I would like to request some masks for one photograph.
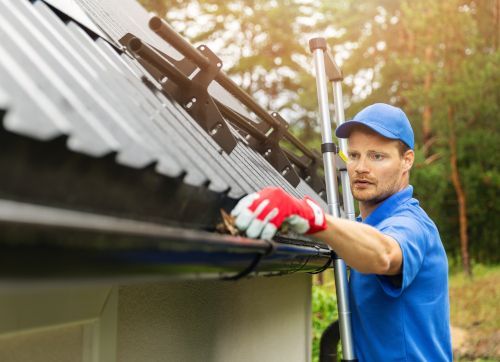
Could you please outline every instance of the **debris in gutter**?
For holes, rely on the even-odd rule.
[[[240,229],[239,231],[235,225],[235,217],[234,217],[227,213],[224,209],[220,209],[221,216],[222,218],[222,222],[218,223],[216,226],[216,231],[222,234],[229,234],[233,236],[240,236],[244,234],[240,231]]]
[[[235,225],[235,217],[234,217],[227,213],[224,209],[220,209],[222,221],[216,225],[216,231],[222,234],[228,234],[234,236],[244,236],[244,232],[239,230]],[[289,229],[288,223],[283,223],[279,231],[278,235],[285,235],[290,233],[293,235]]]

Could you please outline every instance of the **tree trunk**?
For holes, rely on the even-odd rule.
[[[432,135],[431,123],[432,115],[432,109],[430,105],[428,99],[424,105],[423,112],[422,124],[423,140],[423,144],[428,147],[424,147],[424,156],[427,157],[431,152],[430,148]],[[432,86],[432,76],[431,65],[433,57],[433,51],[432,46],[428,45],[425,50],[425,60],[429,68],[425,76],[424,83],[424,92],[428,96]]]
[[[495,37],[494,43],[495,51],[498,49],[500,36],[500,2],[499,0],[495,1],[495,2],[493,6],[493,12],[495,27],[495,34],[494,39]]]
[[[466,194],[461,182],[458,167],[456,138],[453,107],[450,105],[448,108],[448,114],[449,138],[448,138],[450,149],[451,180],[457,196],[459,216],[460,240],[462,262],[464,270],[467,276],[472,277],[472,271],[470,266],[468,234],[467,233],[468,228],[467,209],[467,199]]]

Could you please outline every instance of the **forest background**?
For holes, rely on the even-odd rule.
[[[223,70],[267,110],[279,112],[290,124],[291,131],[310,147],[319,150],[321,139],[318,126],[316,88],[311,55],[308,48],[308,40],[315,36],[325,36],[331,51],[344,73],[344,104],[348,120],[365,106],[377,102],[389,103],[402,108],[412,122],[416,139],[416,163],[410,175],[415,196],[437,225],[448,255],[452,277],[450,286],[452,323],[471,333],[469,348],[461,355],[500,358],[500,323],[498,313],[500,269],[500,206],[497,200],[500,183],[499,161],[500,155],[500,53],[498,49],[500,38],[500,0],[400,0],[338,0],[139,0],[144,6],[164,18],[193,44],[205,43],[224,61]],[[336,308],[331,291],[315,288],[313,292],[315,351],[318,337],[335,315]]]
[[[411,175],[416,197],[438,226],[452,267],[462,267],[466,273],[471,274],[471,263],[498,263],[500,259],[499,204],[496,199],[500,185],[499,161],[500,55],[498,48],[500,36],[500,5],[498,0],[395,1],[349,0],[342,1],[288,0],[140,0],[146,7],[163,17],[194,44],[205,43],[224,61],[223,70],[268,110],[280,112],[291,125],[292,132],[312,148],[319,149],[320,139],[317,123],[316,89],[311,56],[307,42],[313,36],[326,36],[331,50],[344,73],[344,101],[347,120],[366,105],[377,102],[389,103],[404,109],[412,123],[416,134],[416,163]]]

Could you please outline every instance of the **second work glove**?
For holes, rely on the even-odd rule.
[[[314,233],[326,229],[326,220],[324,212],[318,204],[306,196],[304,199],[300,200],[288,194],[280,188],[270,187],[255,193],[250,194],[243,198],[239,202],[230,214],[236,217],[235,224],[237,228],[244,231],[248,237],[254,238],[271,239],[282,225],[286,223],[292,231],[303,234],[306,233]]]

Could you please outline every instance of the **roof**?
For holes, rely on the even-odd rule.
[[[131,251],[137,258],[126,258],[151,269],[151,259],[165,267],[192,256],[187,264],[197,268],[240,273],[249,268],[284,272],[297,271],[297,266],[289,260],[299,260],[304,271],[322,269],[329,261],[329,250],[324,245],[297,236],[282,238],[270,243],[213,234],[214,225],[220,220],[219,208],[228,210],[244,195],[270,185],[279,186],[298,198],[308,194],[325,207],[324,201],[303,178],[307,173],[296,165],[304,162],[289,152],[273,148],[268,138],[257,142],[248,132],[263,126],[249,120],[248,98],[244,103],[222,85],[226,78],[219,76],[208,84],[209,98],[224,115],[225,139],[206,130],[197,115],[171,95],[186,96],[181,89],[169,94],[145,58],[133,52],[123,41],[132,35],[170,67],[184,57],[147,26],[151,16],[133,0],[80,0],[66,1],[45,1],[17,1],[0,3],[0,116],[2,123],[0,165],[1,174],[9,176],[0,178],[0,227],[9,238],[2,245],[5,264],[2,275],[16,276],[24,273],[7,261],[19,258],[27,263],[36,252],[52,250],[40,264],[46,267],[51,260],[54,276],[76,264],[101,265],[103,255],[115,255],[109,259],[121,264],[112,250]],[[279,250],[286,250],[287,258],[278,266],[263,268],[262,255],[278,261]],[[92,257],[81,259],[76,252],[87,249]],[[156,250],[155,258],[138,257],[146,251]],[[296,161],[286,172],[279,168],[289,161]],[[228,151],[225,140],[234,138],[233,148]],[[63,256],[74,263],[56,263]],[[284,127],[278,136],[291,137]],[[278,164],[267,153],[278,154]],[[249,244],[260,246],[247,253]],[[68,230],[80,241],[73,243]],[[132,225],[140,226],[141,232],[134,232]],[[247,256],[235,262],[235,254]],[[228,122],[228,117],[237,118],[239,122]],[[295,173],[297,182],[288,176]],[[227,262],[233,267],[220,267]],[[275,139],[277,127],[271,133]],[[308,180],[316,176],[309,173]]]

